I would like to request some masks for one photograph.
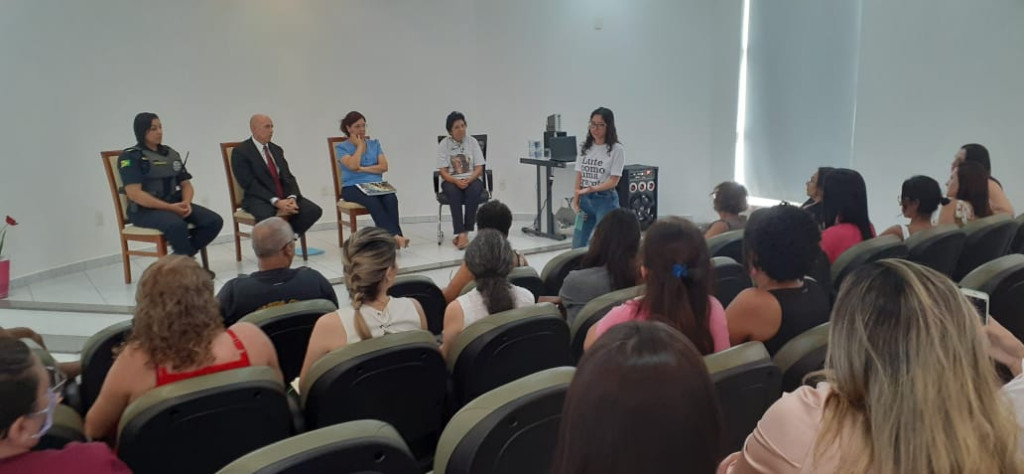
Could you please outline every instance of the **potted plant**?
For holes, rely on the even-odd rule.
[[[3,254],[5,240],[8,227],[18,225],[17,221],[10,216],[7,216],[3,227],[0,227],[0,299],[6,298],[8,296],[10,285],[10,263],[6,256]]]

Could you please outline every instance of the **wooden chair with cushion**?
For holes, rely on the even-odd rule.
[[[340,163],[336,151],[336,145],[347,140],[347,137],[328,137],[327,139],[336,201],[339,247],[344,246],[343,228],[346,222],[343,218],[343,214],[347,216],[347,222],[351,233],[355,233],[357,229],[357,216],[369,215],[369,211],[363,206],[357,203],[349,202],[342,200],[341,193],[343,184],[341,180],[342,176],[339,167]]]
[[[222,142],[220,146],[227,180],[232,211],[232,215],[236,261],[241,261],[241,248],[240,241],[242,237],[251,237],[251,233],[240,231],[239,224],[247,225],[251,227],[256,224],[255,217],[250,213],[241,208],[241,203],[245,192],[236,181],[231,164],[231,157],[233,150],[244,142]],[[306,235],[302,234],[300,240],[303,260],[308,260]]]
[[[115,212],[119,229],[121,251],[123,264],[124,282],[127,284],[132,282],[131,273],[130,256],[142,256],[158,258],[167,255],[167,242],[161,230],[136,226],[129,223],[127,213],[128,201],[117,165],[117,160],[123,154],[122,150],[101,151],[101,159],[107,178],[115,208]],[[156,246],[155,251],[146,249],[129,249],[128,241],[150,243]],[[207,251],[205,247],[200,250],[203,269],[209,270],[209,265]],[[188,228],[194,228],[190,223]]]

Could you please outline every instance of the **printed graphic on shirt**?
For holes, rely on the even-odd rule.
[[[454,176],[458,177],[461,175],[467,175],[471,173],[471,158],[462,153],[454,154],[449,156],[449,173]]]

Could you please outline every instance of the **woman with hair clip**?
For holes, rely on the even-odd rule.
[[[465,327],[490,315],[517,308],[533,305],[535,301],[533,295],[529,290],[513,285],[506,280],[508,274],[512,271],[515,255],[505,236],[493,229],[480,230],[467,248],[464,260],[476,283],[476,287],[471,291],[457,298],[447,306],[444,317],[442,353],[447,357],[448,350]]]
[[[591,300],[606,293],[637,285],[638,270],[636,257],[641,235],[640,225],[635,213],[625,209],[615,209],[607,214],[597,226],[592,241],[577,270],[571,271],[565,278],[559,293],[560,304],[565,308],[567,322],[571,325],[579,311]]]
[[[663,323],[634,321],[621,324],[609,330],[581,359],[566,396],[554,456],[552,474],[628,474],[713,473],[724,453],[723,420],[716,391],[700,353],[685,336]]]
[[[986,351],[991,350],[978,314],[952,281],[934,270],[904,260],[888,259],[864,265],[853,272],[843,284],[833,309],[823,381],[815,387],[804,386],[784,395],[769,408],[746,441],[743,450],[728,457],[720,466],[721,473],[873,472],[880,473],[1019,473],[1024,468],[1017,442],[1019,431],[1012,408],[998,389],[998,376]]]
[[[446,126],[449,136],[442,139],[438,145],[438,169],[442,180],[441,187],[449,202],[452,218],[454,236],[453,243],[459,250],[465,249],[469,242],[468,232],[474,230],[477,209],[484,191],[484,183],[480,178],[483,174],[486,163],[483,152],[476,138],[467,134],[467,124],[465,116],[461,112],[453,111],[447,116]]]
[[[591,113],[588,129],[588,134],[575,164],[576,176],[574,197],[572,207],[579,213],[573,237],[572,248],[579,248],[587,246],[594,228],[608,212],[618,207],[618,195],[616,189],[624,164],[623,148],[618,139],[613,111],[604,107],[600,107]]]
[[[588,331],[584,344],[585,349],[594,344],[603,333],[615,325],[632,320],[660,321],[678,330],[692,341],[702,355],[721,351],[730,347],[725,311],[720,302],[710,294],[713,277],[709,252],[705,239],[696,226],[688,220],[676,216],[658,219],[647,231],[640,249],[640,273],[646,287],[643,295],[614,308]]]
[[[895,225],[885,230],[881,235],[893,235],[905,240],[914,234],[932,228],[932,217],[939,206],[949,204],[949,199],[943,197],[938,183],[933,179],[927,176],[917,175],[903,182],[901,194],[899,200],[903,216],[910,219],[910,223],[906,225]]]
[[[275,349],[270,340],[259,328],[251,323],[239,322],[225,329],[218,301],[213,293],[213,283],[206,272],[191,257],[172,255],[159,259],[145,270],[138,284],[131,333],[104,380],[99,396],[85,417],[84,434],[90,439],[103,439],[115,436],[120,417],[129,404],[153,388],[179,381],[232,369],[253,366],[269,366],[282,378]]]
[[[993,212],[990,206],[988,179],[987,173],[982,165],[972,162],[963,162],[955,170],[947,184],[947,201],[942,207],[939,217],[939,224],[954,224],[962,226],[976,219],[991,216]]]
[[[412,298],[400,298],[388,296],[387,292],[393,284],[398,271],[394,238],[386,230],[375,227],[363,227],[346,240],[342,249],[345,283],[353,308],[342,308],[319,318],[313,329],[300,373],[300,379],[304,377],[311,366],[324,355],[353,343],[389,334],[415,330],[426,330],[428,326],[424,312],[419,302]]]
[[[989,151],[982,145],[975,143],[963,145],[956,154],[950,170],[954,172],[960,164],[966,162],[972,162],[981,165],[984,169],[987,176],[987,184],[990,204],[993,214],[1003,213],[1011,216],[1015,216],[1012,204],[1006,195],[1001,182],[992,176],[992,169]]]
[[[823,213],[826,226],[822,233],[821,248],[827,254],[830,264],[834,264],[840,255],[854,245],[875,236],[875,231],[869,219],[866,191],[866,186],[862,177],[858,172],[848,169],[836,169],[829,173],[823,189]]]

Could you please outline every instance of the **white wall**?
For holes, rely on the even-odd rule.
[[[138,111],[156,111],[165,125],[165,143],[191,155],[188,165],[197,189],[196,201],[228,217],[229,206],[218,142],[247,138],[247,118],[255,112],[271,114],[277,127],[274,141],[282,145],[305,194],[326,209],[324,220],[331,220],[332,195],[325,137],[337,134],[338,118],[353,108],[367,114],[371,134],[381,139],[393,166],[389,179],[399,187],[404,216],[435,215],[429,182],[435,144],[446,114],[454,108],[467,114],[471,132],[490,134],[490,165],[498,180],[497,196],[519,213],[534,210],[533,169],[516,163],[528,139],[538,139],[546,114],[561,112],[566,129],[582,138],[588,111],[603,105],[615,110],[628,162],[662,166],[661,213],[707,215],[709,182],[730,178],[739,47],[740,1],[673,0],[461,0],[317,1],[227,0],[209,1],[97,0],[86,2],[14,0],[0,4],[0,127],[4,149],[0,179],[0,213],[16,216],[22,224],[9,235],[7,250],[16,277],[67,263],[117,253],[112,206],[97,152],[132,144],[131,119]]]
[[[954,153],[964,143],[977,142],[987,145],[992,155],[993,175],[1001,180],[1018,213],[1024,211],[1024,168],[1021,163],[1024,146],[1024,95],[1020,92],[1024,79],[1024,3],[1019,0],[910,0],[895,2],[884,0],[864,0],[853,167],[863,174],[868,185],[871,218],[879,230],[900,220],[896,200],[902,181],[915,174],[926,174],[945,184]]]

